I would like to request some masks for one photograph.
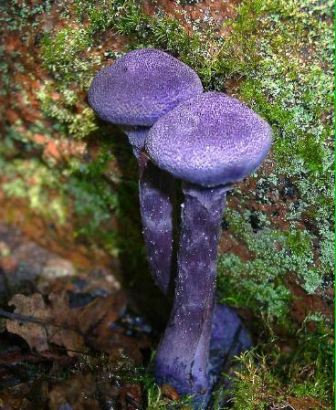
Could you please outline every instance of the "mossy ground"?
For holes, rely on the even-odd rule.
[[[89,246],[102,247],[108,254],[128,259],[128,273],[132,283],[137,284],[146,268],[138,218],[136,168],[130,152],[118,130],[99,121],[86,103],[86,92],[95,71],[128,50],[143,47],[155,47],[168,51],[194,68],[200,76],[206,89],[224,91],[242,100],[268,120],[273,127],[274,143],[271,155],[255,176],[239,185],[230,196],[226,213],[219,265],[218,292],[220,300],[241,309],[242,314],[249,317],[257,344],[255,350],[239,358],[240,369],[234,377],[234,409],[279,409],[286,404],[299,409],[298,399],[308,408],[332,409],[332,333],[331,326],[333,238],[332,163],[332,73],[333,40],[332,29],[332,1],[304,0],[241,0],[222,20],[220,25],[204,13],[198,13],[194,19],[185,18],[184,8],[193,7],[196,13],[203,2],[173,2],[181,12],[177,19],[161,1],[144,2],[125,0],[54,2],[45,1],[34,5],[17,0],[3,7],[1,19],[5,41],[1,47],[2,106],[7,122],[0,149],[0,163],[3,181],[2,190],[6,196],[19,198],[43,218],[60,225],[71,222],[74,226],[73,237]],[[167,408],[150,382],[147,386],[151,409]],[[293,306],[305,305],[307,296],[312,303],[302,307],[300,315],[293,313]]]

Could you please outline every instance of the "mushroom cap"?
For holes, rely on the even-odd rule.
[[[93,80],[89,90],[88,97],[89,103],[99,117],[106,121],[121,125],[144,126],[150,126],[160,117],[183,101],[197,94],[202,93],[203,89],[200,79],[192,69],[177,59],[162,51],[154,49],[139,49],[128,53],[117,60],[114,64],[99,71]]]
[[[183,103],[159,119],[150,130],[146,142],[145,147],[149,156],[156,165],[183,180],[204,186],[214,186],[230,184],[239,181],[254,171],[260,164],[270,149],[271,143],[271,128],[261,117],[239,101],[222,93],[209,92],[194,97]]]

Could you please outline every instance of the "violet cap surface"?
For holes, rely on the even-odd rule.
[[[110,66],[104,68],[94,77],[88,93],[89,103],[100,118],[109,122],[120,125],[145,126],[152,126],[154,122],[181,102],[203,92],[203,88],[200,79],[192,69],[174,57],[162,51],[155,49],[139,49],[127,53]]]
[[[204,186],[211,186],[224,185],[236,182],[251,174],[260,164],[267,154],[271,145],[271,127],[260,116],[236,99],[219,92],[208,92],[196,96],[181,104],[158,120],[151,129],[146,140],[145,148],[152,160],[156,165],[183,180]]]

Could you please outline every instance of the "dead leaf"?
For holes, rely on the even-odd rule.
[[[93,328],[99,324],[104,325],[108,327],[113,323],[121,316],[124,311],[126,307],[126,298],[124,292],[117,292],[117,293],[110,295],[106,297],[99,297],[95,298],[92,302],[80,309],[79,308],[78,317],[79,329],[85,334]]]
[[[136,384],[127,384],[121,388],[120,391],[119,400],[120,408],[123,410],[135,410],[141,408],[142,397],[142,393],[140,385]]]
[[[48,142],[45,146],[43,155],[48,158],[49,157],[54,158],[52,159],[58,160],[61,158],[61,154],[57,145],[54,141],[48,141]]]
[[[304,398],[297,398],[291,397],[288,399],[288,403],[296,409],[294,410],[321,410],[326,409],[328,408],[324,404],[317,400],[310,397]]]
[[[31,138],[36,144],[42,145],[46,143],[47,139],[47,137],[45,135],[37,133],[36,133],[32,135]]]
[[[28,322],[23,322],[11,320],[6,320],[6,327],[8,332],[16,334],[22,337],[28,344],[31,349],[41,353],[42,352],[48,349],[48,336],[46,327],[36,323]],[[9,303],[10,306],[14,306],[16,307],[14,312],[22,315],[39,319],[44,322],[47,322],[49,318],[49,312],[45,305],[42,295],[38,294],[34,294],[28,297],[21,294],[18,294],[13,297]]]
[[[6,325],[8,331],[17,334],[27,342],[31,349],[41,353],[49,349],[49,344],[52,343],[56,345],[65,347],[69,356],[73,356],[83,351],[85,346],[83,336],[77,331],[76,326],[75,314],[63,300],[65,299],[52,297],[51,299],[55,301],[55,310],[52,306],[46,306],[41,294],[35,294],[27,296],[16,294],[8,304],[16,306],[15,313],[41,321],[41,323],[34,323],[29,321],[7,320]],[[73,329],[68,325],[73,325]]]
[[[100,333],[96,334],[95,332],[93,341],[96,349],[108,353],[111,361],[118,360],[122,354],[135,363],[133,364],[139,365],[143,363],[143,356],[140,350],[149,346],[150,344],[149,339],[145,337],[137,338],[125,335],[123,329],[115,329],[105,328],[104,333],[100,328]]]
[[[84,340],[82,335],[75,331],[70,329],[64,329],[56,327],[50,326],[48,328],[48,338],[49,342],[59,346],[63,346],[67,349],[67,354],[71,357],[83,352],[85,348]]]
[[[162,395],[166,397],[171,400],[176,401],[180,399],[179,395],[175,388],[168,384],[163,384],[161,387],[161,389]]]
[[[53,324],[73,329],[77,329],[78,325],[77,317],[78,313],[73,309],[70,308],[69,303],[69,298],[68,294],[66,290],[62,290],[58,292],[53,292],[48,295],[48,299],[50,303],[50,307],[52,311],[53,319]]]
[[[75,310],[70,308],[68,295],[66,291],[64,291],[57,293],[51,293],[48,297],[50,304],[50,316],[54,325],[57,326],[48,326],[47,330],[48,334],[49,342],[61,346],[65,347],[69,356],[75,356],[85,350],[85,343],[83,335],[78,326],[78,314]]]
[[[10,124],[14,124],[20,117],[19,117],[18,113],[11,109],[8,109],[6,112],[6,116],[8,121]]]
[[[97,297],[91,303],[79,308],[70,308],[69,301],[69,293],[65,290],[51,293],[48,297],[50,303],[46,305],[41,294],[35,294],[31,296],[15,295],[8,304],[16,306],[15,313],[34,320],[23,321],[10,319],[5,322],[7,330],[20,336],[28,343],[31,349],[41,353],[50,349],[50,344],[65,347],[69,356],[73,356],[85,350],[84,335],[91,337],[94,333],[95,347],[102,347],[104,351],[110,352],[112,347],[117,352],[121,347],[139,362],[141,362],[141,355],[139,349],[139,344],[134,338],[130,338],[118,331],[111,331],[111,326],[122,314],[126,307],[126,298],[124,293],[120,291],[106,297]],[[38,320],[42,323],[33,323]]]

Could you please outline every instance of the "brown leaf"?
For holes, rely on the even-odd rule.
[[[288,403],[296,409],[294,410],[314,410],[318,409],[320,410],[327,409],[327,407],[323,403],[318,400],[314,399],[310,397],[304,398],[297,398],[292,397],[288,398]]]
[[[142,393],[140,385],[136,384],[127,384],[121,388],[120,391],[119,400],[119,404],[122,410],[135,410],[141,408],[142,397]]]
[[[63,346],[67,349],[67,354],[71,357],[75,356],[80,353],[82,353],[85,349],[85,345],[84,340],[82,335],[75,331],[70,329],[64,329],[58,327],[48,326],[48,341],[59,346]]]
[[[161,386],[161,389],[162,395],[166,397],[171,400],[176,401],[180,398],[178,393],[175,389],[175,388],[168,384],[165,384]]]
[[[43,145],[46,143],[47,139],[47,137],[45,135],[37,133],[36,133],[32,135],[31,138],[36,144]]]
[[[57,325],[59,326],[48,326],[47,330],[49,342],[61,346],[65,347],[69,356],[74,356],[85,349],[85,344],[83,336],[80,331],[78,324],[78,319],[76,310],[69,307],[68,295],[66,291],[58,293],[52,293],[47,297],[51,303],[50,310],[50,314],[53,320],[53,324]]]
[[[18,294],[13,297],[9,304],[16,306],[15,313],[25,316],[40,320],[42,324],[30,322],[29,320],[22,322],[15,320],[7,320],[6,325],[8,331],[19,335],[28,343],[31,349],[41,353],[48,350],[50,343],[65,347],[69,356],[73,356],[77,353],[83,351],[85,346],[83,336],[77,331],[75,315],[61,295],[57,298],[55,295],[51,295],[51,301],[55,303],[48,307],[40,294],[34,294],[28,297]]]
[[[48,350],[48,337],[46,327],[36,323],[28,322],[23,322],[11,320],[6,320],[6,327],[8,332],[16,334],[22,337],[28,344],[31,349],[41,352]],[[28,297],[21,294],[18,294],[13,297],[9,303],[10,306],[16,306],[15,312],[26,316],[35,318],[45,322],[49,319],[49,312],[40,294],[34,294]]]
[[[118,360],[122,354],[132,361],[137,365],[143,364],[143,357],[140,349],[143,347],[143,340],[138,340],[138,338],[131,337],[124,334],[124,330],[120,329],[112,329],[106,328],[104,332],[100,332],[98,337],[95,333],[94,342],[95,348],[101,351],[108,353],[111,360]]]
[[[120,316],[126,308],[126,295],[120,291],[106,297],[98,297],[84,307],[76,308],[70,308],[68,291],[63,289],[57,292],[51,293],[48,297],[50,303],[46,304],[40,294],[35,294],[31,296],[15,295],[9,304],[17,306],[15,312],[25,317],[31,317],[34,321],[7,320],[6,325],[8,331],[19,335],[29,344],[30,348],[40,353],[48,350],[50,343],[65,347],[69,356],[73,356],[85,350],[84,335],[89,335],[94,346],[110,353],[112,348],[117,353],[121,348],[137,362],[141,362],[142,357],[139,349],[141,345],[133,338],[129,338],[118,331],[112,331],[111,326]],[[42,323],[33,323],[38,319]]]
[[[85,334],[92,329],[98,325],[105,327],[108,327],[120,317],[126,306],[126,299],[125,294],[121,292],[118,292],[113,294],[106,297],[99,297],[95,298],[92,302],[80,309],[79,308],[78,317],[79,329]]]
[[[6,116],[9,123],[13,124],[20,118],[18,114],[18,113],[11,109],[8,109],[6,112]]]
[[[52,312],[53,318],[53,324],[61,326],[64,326],[68,328],[77,329],[78,327],[78,323],[77,312],[73,309],[70,308],[69,303],[69,299],[68,294],[66,290],[62,290],[58,292],[53,292],[49,294],[48,298]]]

